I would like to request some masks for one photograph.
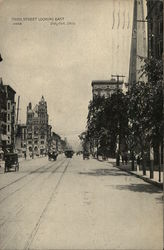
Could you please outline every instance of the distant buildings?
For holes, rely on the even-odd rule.
[[[64,145],[65,147],[64,142],[59,135],[54,132],[52,132],[52,127],[48,124],[48,120],[47,103],[44,98],[42,95],[42,97],[38,104],[37,104],[33,107],[32,108],[32,103],[30,102],[27,107],[26,120],[26,124],[17,124],[16,137],[15,141],[16,147],[17,150],[20,156],[23,156],[26,151],[27,156],[31,155],[31,157],[43,155],[46,155],[49,150],[55,150],[61,152],[63,151]]]
[[[112,80],[98,80],[92,81],[92,92],[93,98],[96,96],[104,96],[106,98],[112,95],[116,89],[123,89],[123,81],[118,81],[118,82],[114,79],[110,79]]]
[[[61,137],[57,134],[54,132],[52,132],[51,137],[50,148],[51,150],[60,151],[62,150]]]

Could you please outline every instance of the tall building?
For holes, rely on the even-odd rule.
[[[0,146],[2,146],[3,150],[6,151],[13,151],[15,147],[15,105],[16,107],[15,98],[16,91],[9,85],[4,85],[2,79],[0,79]]]
[[[146,17],[146,10],[145,8],[146,4],[146,0],[134,0],[133,13],[132,33],[131,42],[130,60],[129,71],[129,81],[128,79],[129,84],[129,88],[139,80],[146,81],[146,77],[144,76],[141,77],[141,72],[140,72],[142,65],[143,67],[143,61],[139,58],[144,57],[142,58],[147,57],[147,23],[145,19]]]
[[[15,147],[15,113],[16,106],[15,97],[16,92],[15,91],[10,85],[4,85],[4,86],[6,93],[7,108],[6,117],[6,133],[8,138],[6,142],[6,149],[10,151],[13,151]]]
[[[45,100],[43,96],[42,97],[38,104],[33,108],[31,102],[27,107],[27,120],[26,124],[27,128],[27,149],[31,154],[38,155],[47,153],[48,147],[49,139],[51,127],[48,123],[47,103]]]
[[[148,56],[151,57],[151,56],[158,59],[162,59],[163,47],[163,1],[161,0],[147,0],[147,13],[148,31]]]
[[[8,139],[7,135],[6,134],[7,130],[6,132],[6,120],[7,106],[6,93],[5,88],[3,84],[2,78],[0,78],[0,147],[4,148],[2,149],[4,150],[6,146],[6,142]]]
[[[123,89],[123,81],[117,81],[114,79],[110,79],[112,80],[96,80],[92,81],[92,92],[93,98],[98,95],[99,96],[104,96],[106,98],[111,96],[111,94],[113,94],[116,89]]]

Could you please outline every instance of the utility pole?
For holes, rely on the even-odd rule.
[[[19,106],[20,100],[20,96],[18,96],[18,101],[17,110],[16,123],[16,127],[18,125],[18,121],[19,113]]]
[[[121,81],[119,81],[120,76],[122,78],[122,82],[123,82],[123,78],[126,76],[122,75],[111,75],[111,77],[116,77],[117,79],[117,91],[119,88],[119,83],[121,83]]]
[[[17,109],[16,118],[15,131],[14,136],[15,134],[14,143],[14,149],[16,149],[16,142],[18,134],[17,135],[18,131],[18,124],[19,110],[20,96],[18,96],[18,100]]]

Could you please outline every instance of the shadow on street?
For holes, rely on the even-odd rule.
[[[121,172],[120,170],[114,169],[115,170],[111,169],[94,169],[94,170],[87,172],[79,172],[79,174],[94,176],[129,176],[129,174],[127,173]]]
[[[162,203],[163,205],[164,201],[164,196],[163,195],[160,197],[156,198],[156,199],[158,203]]]
[[[152,194],[153,193],[162,193],[162,192],[159,188],[155,187],[150,184],[146,184],[142,183],[144,184],[137,184],[121,185],[116,185],[115,188],[119,190],[129,190],[135,192],[144,192]]]

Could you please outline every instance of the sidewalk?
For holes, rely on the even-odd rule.
[[[161,173],[161,182],[159,182],[159,173],[158,171],[154,171],[154,178],[152,179],[150,179],[150,171],[146,170],[146,175],[143,176],[143,172],[142,170],[136,171],[136,162],[135,165],[135,171],[132,171],[131,168],[131,163],[130,161],[127,165],[123,165],[120,161],[120,167],[116,166],[116,159],[110,159],[106,160],[107,162],[112,164],[114,166],[121,170],[125,171],[130,174],[136,176],[136,177],[144,180],[144,181],[156,186],[163,190],[163,184],[164,174],[162,170]],[[106,161],[102,159],[98,159],[98,160],[104,162],[102,161]]]
[[[143,175],[143,171],[142,170],[136,171],[137,170],[133,171],[131,169],[131,163],[130,163],[126,165],[122,165],[122,163],[120,163],[120,166],[116,166],[116,163],[113,163],[113,165],[121,170],[128,172],[128,173],[133,175],[137,177],[138,178],[140,178],[147,182],[156,186],[162,189],[163,189],[163,171],[161,171],[161,182],[159,182],[159,173],[158,171],[154,171],[154,178],[152,179],[150,179],[150,171],[147,170],[146,173],[146,175]]]

